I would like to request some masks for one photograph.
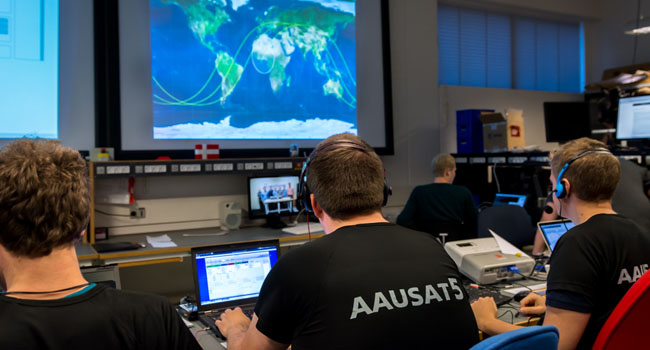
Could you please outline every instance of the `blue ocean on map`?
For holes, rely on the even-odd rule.
[[[153,98],[153,139],[322,139],[341,131],[357,134],[356,66],[355,41],[355,1],[341,0],[150,0],[151,57]]]

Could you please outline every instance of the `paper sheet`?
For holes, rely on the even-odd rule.
[[[166,233],[165,235],[157,236],[147,236],[147,242],[154,248],[162,248],[177,247],[177,246]]]
[[[523,256],[527,256],[525,253],[514,246],[490,229],[488,229],[489,231],[495,239],[502,253],[507,254],[518,255]]]
[[[514,295],[522,291],[531,291],[541,295],[544,295],[546,290],[546,283],[542,283],[538,284],[532,285],[525,287],[518,287],[514,288],[504,289],[503,292]]]

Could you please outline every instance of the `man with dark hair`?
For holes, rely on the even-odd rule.
[[[0,290],[0,349],[201,349],[171,305],[162,297],[122,291],[86,282],[80,271],[74,245],[82,238],[88,222],[90,203],[86,164],[77,152],[52,141],[19,140],[4,147],[0,153]]]
[[[435,178],[432,184],[418,186],[414,188],[403,210],[395,221],[399,225],[438,236],[439,232],[449,234],[448,240],[456,240],[476,237],[477,225],[477,210],[471,192],[465,187],[452,184],[456,174],[456,166],[454,158],[449,154],[439,154],[432,160],[431,165]]]
[[[650,267],[650,230],[625,217],[619,215],[612,209],[611,200],[620,178],[620,165],[618,159],[611,154],[600,141],[582,138],[567,143],[551,156],[551,181],[554,187],[554,205],[560,215],[568,218],[576,225],[559,239],[551,256],[546,299],[532,292],[521,301],[521,312],[525,314],[540,314],[545,312],[544,324],[554,325],[560,330],[559,349],[590,349],[604,323],[630,287]],[[482,297],[472,305],[480,329],[489,334],[501,333],[514,329],[513,325],[497,320],[495,301]]]
[[[387,222],[380,211],[388,193],[382,161],[366,142],[352,134],[339,134],[331,137],[319,144],[306,162],[298,192],[300,200],[306,200],[306,210],[311,210],[321,223],[327,236],[291,250],[280,258],[263,283],[252,320],[248,319],[239,309],[227,310],[216,323],[228,340],[228,349],[286,349],[289,343],[293,349],[380,349],[387,348],[429,349],[433,348],[466,349],[478,341],[478,331],[457,268],[440,244],[428,234],[410,230]]]

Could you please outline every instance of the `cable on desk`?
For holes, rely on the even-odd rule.
[[[526,276],[523,274],[519,272],[517,274],[521,276],[525,279],[529,279],[534,281],[538,281],[545,282],[548,280],[544,279],[536,278],[532,276]]]
[[[108,216],[126,217],[131,217],[131,215],[121,214],[114,214],[106,212],[96,209],[95,208],[95,212]]]
[[[194,337],[197,338],[198,334],[204,331],[206,331],[210,329],[209,327],[204,327],[206,328],[203,328],[194,333]]]
[[[513,324],[514,322],[514,313],[510,310],[507,310],[501,314],[496,317],[499,318],[499,319],[505,315],[509,313],[511,317],[511,319],[510,323]]]

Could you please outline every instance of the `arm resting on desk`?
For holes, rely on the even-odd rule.
[[[288,344],[282,344],[272,340],[259,331],[256,326],[258,318],[254,313],[252,320],[245,316],[240,308],[226,310],[221,316],[221,319],[216,321],[216,324],[219,329],[227,338],[227,347],[229,350],[248,349],[254,349],[277,350],[287,349]]]
[[[545,311],[544,325],[553,325],[557,327],[560,334],[558,350],[569,349],[575,349],[585,329],[591,314],[578,312],[556,308],[543,306],[544,298],[534,293],[521,300],[522,308],[519,310],[523,313],[535,311]],[[490,335],[499,334],[514,330],[521,327],[519,327],[497,319],[497,308],[492,298],[482,298],[471,304],[477,323],[480,330]]]

